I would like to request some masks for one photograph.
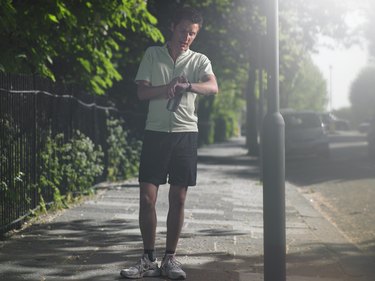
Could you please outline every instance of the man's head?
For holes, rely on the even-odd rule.
[[[199,12],[192,8],[184,8],[178,11],[177,11],[173,19],[172,24],[172,36],[170,41],[173,49],[178,53],[180,53],[187,50],[193,42],[202,26],[203,22],[203,18]]]
[[[175,14],[172,20],[172,25],[176,26],[177,25],[183,20],[187,20],[195,24],[198,24],[200,30],[202,28],[203,22],[203,18],[201,14],[196,9],[188,7],[187,7],[179,9]]]

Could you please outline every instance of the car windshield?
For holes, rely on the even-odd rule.
[[[284,117],[285,124],[286,128],[291,129],[301,129],[312,128],[321,127],[321,123],[319,117],[313,114],[309,114],[307,113],[305,114],[286,114]]]

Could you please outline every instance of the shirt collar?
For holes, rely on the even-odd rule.
[[[184,57],[191,51],[189,47],[187,50],[182,52],[177,58],[176,60],[177,60],[182,57]],[[165,49],[169,56],[170,56],[168,42],[165,44],[164,45]]]

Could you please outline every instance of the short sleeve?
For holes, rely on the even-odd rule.
[[[136,75],[135,82],[143,80],[146,81],[151,82],[152,70],[151,72],[152,66],[152,60],[153,62],[151,50],[152,49],[148,48],[145,53],[142,59],[140,64]]]
[[[206,56],[202,55],[200,64],[199,65],[199,73],[198,75],[200,80],[202,80],[203,77],[207,75],[214,75],[214,73],[212,67],[211,62]]]

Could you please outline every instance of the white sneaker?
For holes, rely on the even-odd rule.
[[[170,279],[175,280],[182,280],[186,279],[186,273],[182,270],[180,261],[179,263],[173,254],[167,254],[163,259],[161,266],[161,275]]]
[[[130,279],[139,279],[143,277],[155,277],[160,276],[160,270],[159,268],[156,260],[153,262],[150,260],[147,254],[144,254],[141,258],[136,265],[129,268],[123,269],[120,271],[120,275],[123,277]]]

